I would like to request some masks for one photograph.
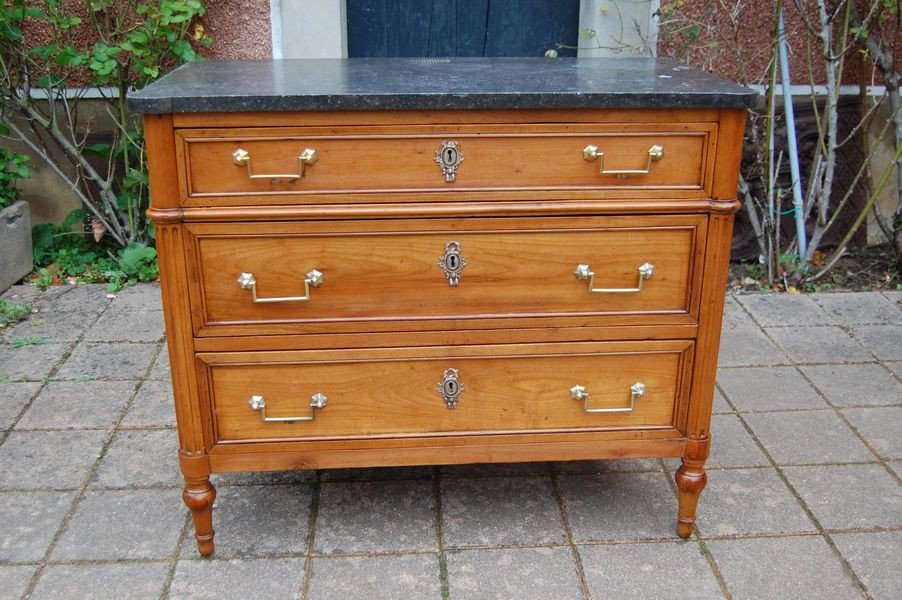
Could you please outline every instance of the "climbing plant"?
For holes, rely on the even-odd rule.
[[[64,181],[80,199],[96,240],[110,240],[120,247],[149,243],[154,233],[144,215],[149,201],[144,140],[139,121],[127,112],[126,95],[130,90],[139,89],[179,64],[197,59],[196,47],[209,45],[211,40],[197,19],[206,12],[200,0],[86,0],[82,2],[0,0],[0,120],[8,134],[22,141]],[[99,97],[113,126],[111,142],[95,143],[91,135],[98,127],[97,119],[87,116],[86,100]]]

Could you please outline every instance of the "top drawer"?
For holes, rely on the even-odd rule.
[[[548,198],[561,198],[561,192],[584,190],[615,198],[672,197],[703,197],[709,195],[717,125],[712,123],[584,124],[363,126],[353,127],[292,127],[201,129],[180,129],[176,134],[180,185],[184,204],[198,206],[252,204],[314,204],[345,203],[362,194],[368,202],[424,201],[420,192],[444,193],[442,200],[471,199],[474,193],[492,192],[496,197],[519,190],[548,191]]]

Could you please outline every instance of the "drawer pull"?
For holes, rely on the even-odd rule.
[[[574,273],[578,280],[588,280],[588,291],[591,293],[636,293],[642,291],[644,281],[652,277],[655,270],[654,264],[644,263],[638,267],[639,278],[637,286],[633,288],[594,288],[594,280],[595,274],[587,264],[579,264]]]
[[[311,396],[310,405],[310,414],[304,416],[282,417],[267,417],[265,412],[266,406],[266,402],[263,396],[257,395],[252,395],[248,402],[252,410],[258,410],[261,414],[262,421],[267,422],[283,422],[306,421],[313,421],[315,417],[315,409],[322,409],[328,404],[328,398],[324,394],[317,392]]]
[[[295,301],[308,301],[311,299],[310,292],[310,286],[319,287],[324,283],[324,274],[315,269],[308,272],[304,281],[305,291],[304,296],[284,297],[258,298],[256,288],[256,281],[253,273],[243,272],[236,281],[242,289],[250,290],[252,294],[253,302],[258,303],[292,302]]]
[[[238,166],[245,166],[249,179],[296,179],[303,178],[305,174],[305,166],[315,164],[318,159],[318,155],[315,149],[306,148],[298,157],[298,169],[297,173],[292,173],[282,174],[278,173],[270,174],[254,174],[252,170],[251,159],[249,152],[239,147],[232,155],[234,164]]]
[[[633,170],[605,170],[604,165],[605,156],[604,152],[599,152],[598,147],[590,144],[583,149],[583,158],[587,161],[599,160],[599,173],[602,175],[642,175],[650,173],[652,163],[662,160],[664,156],[664,150],[662,146],[656,144],[649,148],[647,163],[645,169]]]
[[[442,380],[437,387],[439,392],[443,397],[448,409],[454,409],[457,407],[459,396],[464,390],[464,385],[458,380],[458,370],[454,368],[449,368],[444,371]]]
[[[592,409],[588,407],[589,394],[586,388],[580,385],[576,385],[570,389],[571,398],[578,401],[581,400],[584,402],[584,412],[589,413],[629,413],[634,411],[637,399],[645,395],[646,391],[646,387],[642,382],[637,382],[630,387],[631,402],[629,408],[600,408]]]

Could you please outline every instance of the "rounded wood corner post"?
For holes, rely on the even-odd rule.
[[[213,554],[215,533],[212,523],[213,506],[216,496],[216,491],[209,478],[210,472],[209,457],[204,454],[195,455],[180,449],[179,454],[179,464],[185,480],[183,495],[184,502],[190,510],[195,531],[195,537],[198,550],[202,556],[209,556]]]
[[[691,405],[687,416],[686,429],[686,444],[683,454],[682,463],[674,476],[678,490],[678,509],[677,534],[682,538],[690,537],[696,518],[696,513],[699,497],[707,482],[707,476],[704,466],[710,451],[710,426],[724,307],[728,274],[734,214],[709,214],[705,275],[702,283],[699,327],[696,348],[707,348],[706,352],[696,354],[690,394],[695,400]]]
[[[144,115],[144,125],[150,177],[151,207],[147,214],[156,224],[156,245],[159,259],[161,291],[164,301],[164,314],[171,368],[173,393],[179,436],[179,463],[185,482],[182,497],[192,516],[198,550],[201,555],[208,556],[214,552],[214,532],[212,524],[212,514],[216,491],[209,478],[211,470],[204,434],[204,425],[197,383],[197,374],[192,368],[195,349],[191,329],[183,324],[191,322],[191,307],[187,296],[188,276],[186,265],[184,232],[181,219],[176,145],[172,115]]]

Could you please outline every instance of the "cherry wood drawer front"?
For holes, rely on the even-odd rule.
[[[405,349],[389,351],[351,351],[276,353],[199,353],[198,366],[211,398],[214,439],[218,442],[331,437],[585,429],[672,428],[677,422],[686,371],[690,368],[692,343],[688,341],[564,344]],[[456,377],[457,407],[450,409],[439,385]],[[574,399],[574,386],[582,386],[589,399]],[[264,419],[307,418],[290,422],[265,422]],[[326,404],[320,408],[310,408],[314,397]],[[622,412],[585,412],[589,410],[614,409]]]
[[[606,191],[612,197],[633,197],[637,195],[698,197],[709,196],[716,125],[711,123],[637,124],[400,126],[382,127],[185,129],[176,131],[180,181],[186,206],[254,204],[346,203],[348,194],[368,194],[366,202],[423,200],[416,192],[469,192],[527,189]],[[450,182],[435,158],[445,142],[455,142],[462,160]],[[602,156],[587,161],[583,149],[593,145]],[[443,200],[464,200],[462,195],[443,194]],[[660,160],[650,160],[650,155],[659,156],[652,148],[661,147]],[[298,159],[307,150],[315,151],[315,159],[308,152],[302,162]]]
[[[250,335],[336,331],[427,330],[461,326],[465,320],[472,327],[512,326],[511,318],[566,318],[607,317],[612,323],[647,324],[654,322],[693,323],[698,311],[694,292],[703,260],[705,218],[697,216],[674,217],[434,220],[389,222],[228,225],[189,224],[192,236],[194,313],[198,335]],[[323,274],[321,286],[305,285],[305,280],[314,269]],[[579,264],[595,274],[593,280],[575,276]],[[308,287],[309,300],[253,301],[304,297]],[[645,280],[639,270],[653,265],[653,273]],[[451,285],[455,268],[462,264],[457,285]],[[238,281],[245,273],[254,279],[253,290],[244,275],[244,288]],[[615,291],[589,293],[591,286]]]

